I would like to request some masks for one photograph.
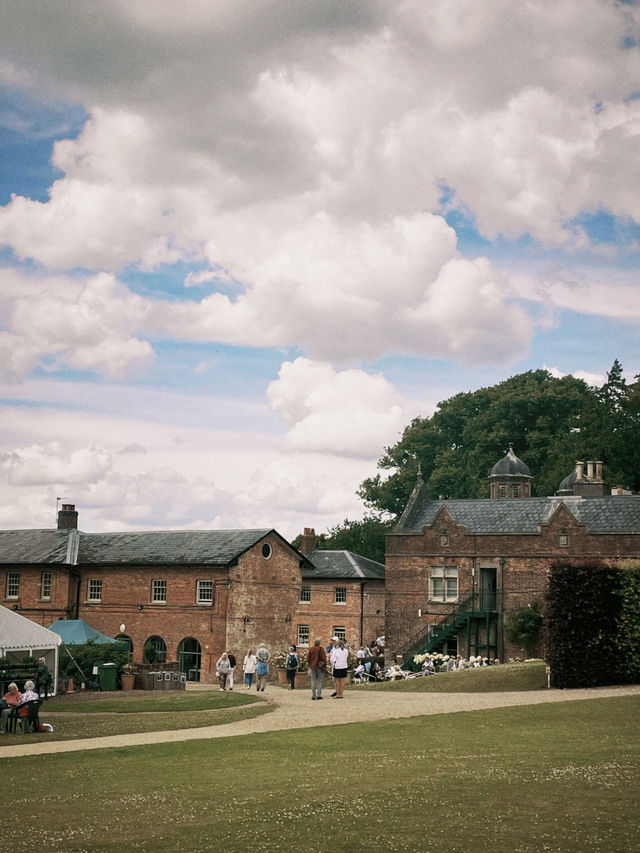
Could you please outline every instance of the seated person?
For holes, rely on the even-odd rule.
[[[355,667],[354,675],[357,680],[362,680],[366,672],[365,667],[361,659],[356,668]]]
[[[14,681],[8,685],[8,692],[4,695],[3,700],[6,706],[3,707],[0,717],[0,733],[4,733],[6,730],[6,726],[7,720],[14,707],[16,707],[20,701],[22,695],[19,690],[16,683]]]
[[[24,691],[22,694],[20,699],[17,704],[18,712],[18,716],[23,719],[29,716],[29,712],[28,703],[32,701],[40,701],[40,696],[35,690],[35,685],[33,681],[30,680],[25,682],[24,687]]]

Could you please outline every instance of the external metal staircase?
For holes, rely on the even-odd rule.
[[[396,652],[403,657],[403,669],[416,670],[420,669],[420,665],[413,663],[413,656],[440,651],[448,640],[465,631],[469,654],[497,657],[498,619],[499,615],[497,595],[494,590],[489,596],[484,592],[475,592],[459,604],[437,624],[431,626],[419,636]],[[484,638],[480,638],[481,629],[484,629]]]

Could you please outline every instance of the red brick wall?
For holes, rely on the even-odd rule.
[[[76,591],[78,580],[76,576],[55,566],[21,566],[3,568],[0,577],[2,599],[0,601],[3,606],[16,611],[40,625],[47,627],[59,618],[68,617],[75,607]],[[6,597],[7,575],[11,570],[20,572],[19,594],[17,599]],[[51,595],[49,600],[43,600],[40,595],[42,571],[51,572]]]
[[[548,568],[553,561],[598,558],[614,562],[619,558],[640,555],[640,535],[591,534],[577,522],[562,505],[551,521],[536,534],[508,535],[471,535],[442,517],[422,534],[391,534],[387,536],[386,583],[386,605],[388,648],[394,652],[424,633],[429,625],[456,609],[456,604],[429,601],[429,577],[431,568],[441,566],[458,566],[459,603],[479,588],[480,568],[495,567],[497,575],[498,603],[502,602],[502,617],[544,595]],[[508,642],[501,619],[499,629],[500,657],[521,657],[524,651]],[[466,644],[466,636],[459,636],[459,653],[469,654]],[[560,545],[560,535],[569,537],[567,546]],[[448,540],[446,545],[440,535],[446,526]]]
[[[297,642],[297,625],[309,625],[311,644],[317,636],[326,644],[333,635],[335,626],[344,626],[346,630],[346,638],[349,645],[356,648],[363,642],[367,643],[384,633],[385,607],[384,581],[372,580],[364,582],[337,578],[321,580],[306,579],[302,582],[311,587],[311,601],[307,603],[298,602],[296,613],[297,622],[294,627],[293,642]],[[335,586],[346,587],[346,604],[335,604]],[[364,609],[364,619],[361,624],[361,613]]]

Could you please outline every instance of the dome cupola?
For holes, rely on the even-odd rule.
[[[510,443],[508,453],[494,465],[489,476],[491,495],[491,499],[512,498],[523,498],[531,496],[531,482],[533,478],[527,465],[514,454],[512,445]]]

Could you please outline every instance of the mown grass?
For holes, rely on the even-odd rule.
[[[51,741],[98,737],[154,731],[163,731],[215,725],[253,718],[269,712],[272,706],[244,693],[201,692],[173,692],[165,694],[139,694],[134,692],[95,699],[93,695],[80,698],[57,697],[47,700],[40,710],[40,720],[50,722],[54,728],[54,732],[4,735],[0,738],[0,746],[34,742],[40,740]]]
[[[366,685],[363,689],[386,690],[402,692],[431,692],[454,693],[464,692],[473,693],[525,691],[547,689],[546,663],[540,660],[524,662],[450,672],[404,680]]]
[[[272,733],[215,740],[5,760],[3,770],[11,782],[10,807],[0,811],[0,830],[13,850],[148,851],[308,851],[314,853],[375,850],[462,853],[470,850],[521,853],[544,851],[580,853],[626,853],[640,848],[638,719],[640,696],[631,696],[435,716]],[[15,830],[42,807],[47,815],[31,821],[27,832]]]

